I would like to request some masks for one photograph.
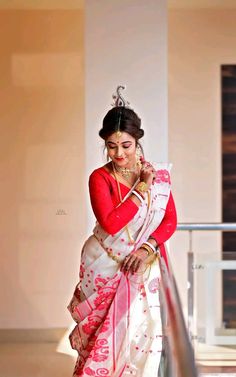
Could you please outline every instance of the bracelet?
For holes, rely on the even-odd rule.
[[[149,257],[152,253],[153,255],[153,252],[151,248],[144,243],[145,244],[142,244],[140,248],[144,249],[147,253]]]
[[[135,190],[133,190],[132,193],[133,194],[141,201],[142,204],[144,200],[144,199],[140,193],[139,193]]]
[[[144,201],[145,199],[145,195],[144,197],[143,193],[136,189],[132,190],[134,191],[138,194],[143,198]]]
[[[141,192],[135,187],[133,191],[134,191],[140,195],[143,199],[144,201],[145,199],[145,197],[143,192]]]
[[[149,242],[148,241],[144,242],[144,244],[149,246],[155,254],[156,252],[157,254],[157,249],[153,246],[155,245],[153,245]]]
[[[154,240],[156,242],[156,246],[153,246],[157,249],[155,250],[158,250],[159,246],[156,240],[153,236],[149,236],[149,238],[147,239]]]
[[[135,188],[137,190],[142,193],[144,193],[148,191],[149,189],[149,188],[146,182],[142,181],[140,181]]]

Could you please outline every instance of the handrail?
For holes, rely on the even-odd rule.
[[[192,236],[194,231],[220,231],[231,232],[236,231],[236,223],[204,222],[200,223],[179,223],[177,226],[177,230],[182,231],[188,231],[189,235],[189,249],[187,253],[188,259],[188,328],[191,340],[198,339],[197,334],[194,333],[195,329],[194,328],[194,274],[193,272],[195,269],[202,268],[202,266],[195,263],[195,257],[193,249],[193,240]]]
[[[167,350],[166,355],[167,359],[166,368],[163,373],[163,377],[197,377],[198,374],[194,359],[194,354],[186,327],[183,313],[175,278],[172,270],[171,263],[168,257],[168,253],[166,252],[168,260],[168,268],[163,258],[159,259],[161,275],[161,282],[160,297],[162,305],[161,306],[163,310],[162,314],[163,320],[163,330],[165,337]]]
[[[166,368],[162,372],[161,376],[166,377],[197,377],[198,373],[194,358],[194,353],[190,338],[192,336],[190,327],[189,335],[185,323],[185,322],[178,291],[170,260],[166,251],[168,263],[168,268],[163,258],[159,260],[161,275],[160,297],[162,305],[163,330],[165,343],[164,344],[164,353],[167,360],[165,364]],[[188,301],[188,313],[190,320],[193,314],[193,281],[194,255],[192,249],[192,231],[236,231],[236,223],[179,223],[176,230],[185,231],[189,231],[190,237],[190,247],[188,253],[189,263],[189,280],[190,284],[189,295],[192,295]]]
[[[188,231],[197,231],[204,230],[208,231],[211,230],[215,230],[220,231],[218,230],[227,231],[236,231],[236,223],[179,223],[177,226],[177,230]]]

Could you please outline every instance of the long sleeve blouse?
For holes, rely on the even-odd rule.
[[[104,230],[111,235],[116,233],[129,223],[137,212],[140,207],[134,203],[129,196],[123,203],[118,206],[120,202],[116,179],[103,167],[97,169],[90,175],[89,182],[90,199],[94,214],[97,220]],[[164,217],[161,223],[158,227],[150,236],[154,237],[157,243],[161,244],[168,240],[176,229],[177,220],[175,206],[172,194],[171,192],[167,205]],[[123,198],[129,192],[130,188],[124,184],[120,183],[121,194]]]

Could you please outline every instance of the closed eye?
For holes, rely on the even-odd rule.
[[[127,149],[131,147],[132,146],[132,142],[128,141],[124,141],[126,142],[121,143],[121,146],[125,149]],[[114,149],[118,147],[118,145],[117,144],[112,142],[108,142],[107,145],[109,148],[110,149]]]

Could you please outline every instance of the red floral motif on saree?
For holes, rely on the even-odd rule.
[[[84,275],[85,269],[81,263],[80,267],[80,271],[79,274],[81,281],[83,279]]]
[[[155,278],[151,280],[148,285],[148,288],[151,293],[157,293],[159,289],[160,283],[158,278]]]
[[[73,376],[81,376],[83,372],[83,370],[85,363],[86,359],[83,354],[83,351],[82,353],[81,351],[80,356],[77,360],[74,371]]]
[[[171,184],[170,183],[170,172],[169,174],[168,170],[164,169],[159,169],[161,170],[157,170],[156,175],[156,177],[155,182],[159,183],[163,182]]]
[[[96,277],[95,280],[95,282],[94,282],[97,289],[99,289],[103,287],[109,280],[109,278],[104,278]]]
[[[146,297],[146,293],[144,284],[140,284],[139,291],[140,289],[140,293],[142,297]]]
[[[107,309],[109,308],[116,292],[117,287],[119,283],[118,281],[112,282],[112,284],[107,286],[106,283],[108,283],[110,279],[110,278],[105,279],[103,278],[96,278],[95,281],[95,285],[97,289],[98,296],[94,299],[94,304],[98,310],[102,310]],[[116,276],[115,274],[114,279]]]
[[[100,368],[96,369],[96,371],[93,369],[89,367],[88,367],[83,371],[89,376],[98,377],[103,376],[110,377],[112,376],[109,376],[109,370],[106,368]]]
[[[82,329],[86,334],[90,335],[94,333],[98,328],[103,320],[104,322],[101,330],[100,331],[105,332],[109,324],[109,317],[104,321],[104,316],[104,315],[108,310],[116,293],[116,289],[118,284],[118,282],[112,284],[112,286],[100,285],[100,284],[108,282],[109,278],[108,279],[96,278],[95,283],[97,289],[97,296],[93,302],[95,307],[97,311],[101,311],[106,312],[100,315],[96,314],[92,314],[87,318],[87,322],[82,325]]]
[[[96,362],[101,362],[107,360],[109,355],[109,350],[108,341],[104,338],[102,339],[97,339],[93,348],[94,352],[93,357],[92,355],[92,360]]]
[[[106,332],[109,328],[110,323],[110,319],[111,318],[107,317],[104,322],[100,330],[100,333]]]
[[[100,310],[107,309],[110,305],[113,299],[114,295],[114,289],[109,289],[106,293],[104,288],[104,290],[100,289],[102,290],[99,290],[99,295],[94,301],[94,303],[98,310]]]
[[[82,325],[82,329],[85,333],[89,335],[93,334],[101,323],[103,319],[100,317],[96,315],[92,315],[88,317],[88,322]]]

